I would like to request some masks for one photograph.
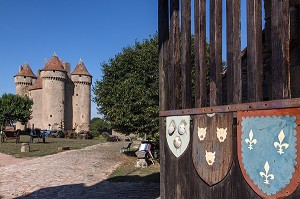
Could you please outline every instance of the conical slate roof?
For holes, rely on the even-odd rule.
[[[82,75],[91,76],[87,70],[82,60],[80,58],[80,60],[73,72],[72,71],[71,75]]]
[[[44,71],[54,70],[59,71],[65,71],[65,70],[62,64],[62,61],[60,60],[59,59],[56,55],[55,53],[50,60],[46,63],[44,68],[41,70]]]
[[[42,89],[42,78],[38,77],[36,81],[34,82],[32,86],[29,87],[29,90],[33,90]]]
[[[23,66],[20,66],[20,71],[13,77],[20,76],[26,76],[36,78],[36,76],[32,71],[30,67],[26,62]]]

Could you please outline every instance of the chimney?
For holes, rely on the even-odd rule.
[[[63,62],[63,66],[64,68],[67,72],[68,76],[70,75],[70,63],[66,62]]]

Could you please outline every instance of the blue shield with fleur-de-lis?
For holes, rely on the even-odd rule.
[[[246,180],[251,187],[255,191],[261,196],[265,198],[274,197],[284,197],[289,195],[297,188],[299,176],[298,166],[299,152],[297,149],[297,144],[299,147],[299,131],[298,126],[300,119],[300,109],[297,108],[289,109],[266,110],[238,112],[238,152],[239,160],[242,172]]]

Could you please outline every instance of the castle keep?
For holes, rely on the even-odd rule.
[[[54,54],[51,59],[46,63],[43,69],[39,70],[37,77],[33,72],[28,64],[21,65],[19,71],[14,77],[14,81],[16,86],[16,94],[23,96],[27,96],[33,100],[32,113],[32,117],[27,124],[27,127],[30,127],[53,130],[73,130],[79,133],[81,130],[88,131],[91,117],[91,88],[92,78],[81,59],[72,73],[70,73],[70,63],[63,62]],[[25,127],[20,123],[16,123],[16,129],[22,129]]]

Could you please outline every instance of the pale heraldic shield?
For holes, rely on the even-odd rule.
[[[299,132],[297,127],[299,123],[299,109],[279,109],[277,110],[273,110],[238,112],[238,152],[240,165],[245,178],[254,191],[256,191],[261,197],[270,198],[285,197],[292,193],[297,188],[299,176],[298,154],[297,147],[299,140]]]
[[[171,117],[167,117],[166,120],[166,137],[169,148],[172,152],[177,158],[181,156],[187,148],[190,140],[190,116],[173,116]]]

